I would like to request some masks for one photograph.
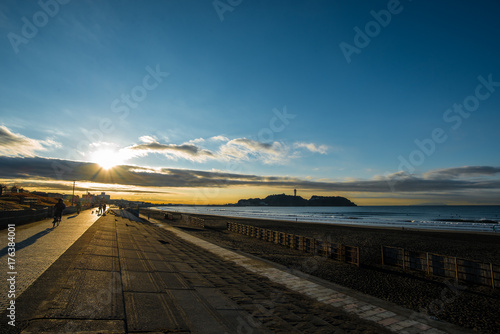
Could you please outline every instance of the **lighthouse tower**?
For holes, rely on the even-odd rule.
[[[296,197],[297,191],[298,190],[294,189],[294,197]]]

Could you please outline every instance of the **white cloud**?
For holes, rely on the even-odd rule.
[[[283,144],[278,142],[268,143],[264,143],[245,138],[238,138],[229,141],[220,147],[220,156],[225,159],[248,160],[254,159],[259,160],[267,164],[281,164],[287,162],[289,149]]]
[[[327,145],[317,145],[313,143],[297,142],[295,143],[294,144],[294,148],[304,148],[314,153],[327,154],[327,152],[329,148]]]
[[[205,142],[205,139],[203,138],[196,138],[198,139],[189,140],[188,143],[196,144],[197,143],[201,143]]]
[[[0,155],[20,157],[25,156],[34,156],[36,151],[46,151],[48,147],[61,147],[60,143],[57,142],[51,139],[44,140],[40,140],[32,139],[16,133],[11,132],[7,127],[2,125],[0,128]]]
[[[230,140],[227,137],[220,135],[216,136],[214,136],[210,138],[209,139],[209,140],[214,141],[222,141],[226,142]]]
[[[329,148],[328,146],[301,142],[294,144],[292,150],[287,144],[275,141],[275,142],[266,143],[246,138],[242,138],[230,139],[221,135],[217,135],[206,139],[200,138],[193,139],[180,145],[172,144],[161,144],[153,136],[143,136],[139,138],[142,143],[125,148],[133,153],[135,156],[146,155],[150,153],[160,153],[171,159],[185,159],[197,162],[204,162],[209,159],[224,161],[230,160],[245,161],[259,161],[265,164],[283,164],[288,162],[293,159],[301,158],[301,149],[305,149],[313,153],[326,154]]]
[[[142,136],[138,139],[142,142],[145,143],[153,143],[157,141],[157,139],[155,137],[151,136]]]

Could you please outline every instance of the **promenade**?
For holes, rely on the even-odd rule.
[[[99,217],[94,210],[86,210],[78,214],[73,214],[62,217],[63,223],[59,226],[53,229],[52,218],[16,227],[15,232],[16,251],[15,254],[15,270],[18,274],[16,278],[16,295],[18,296],[23,292],[69,248]],[[1,262],[0,279],[4,285],[8,276],[7,259],[8,229],[0,230],[0,264]],[[0,306],[3,310],[8,304],[7,295],[8,290],[4,288],[0,292]]]
[[[267,262],[214,245],[161,222],[156,224],[144,223],[124,211],[114,210],[123,217],[109,213],[96,221],[96,216],[87,211],[75,217],[64,218],[60,226],[52,230],[50,221],[44,221],[16,228],[17,259],[15,327],[7,325],[8,318],[3,313],[0,328],[1,333],[255,333],[456,333],[463,332],[445,324],[434,324],[398,307],[305,276],[295,275]],[[1,259],[5,266],[5,254]]]

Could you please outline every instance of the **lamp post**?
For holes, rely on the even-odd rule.
[[[74,179],[73,183],[73,187],[72,202],[72,207],[74,204],[74,198],[75,184],[76,181]]]

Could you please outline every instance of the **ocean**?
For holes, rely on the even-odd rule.
[[[464,231],[493,232],[500,233],[500,206],[369,206],[347,207],[265,207],[207,206],[166,206],[154,208],[156,209],[174,212],[192,213],[234,217],[267,219],[334,224],[412,228]]]

